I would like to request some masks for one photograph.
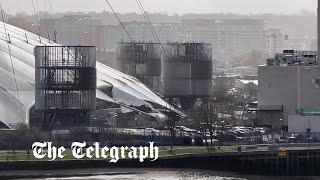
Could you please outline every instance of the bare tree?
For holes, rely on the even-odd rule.
[[[16,150],[24,150],[26,151],[28,156],[27,157],[29,158],[30,151],[33,143],[37,141],[42,141],[43,137],[39,131],[39,130],[32,128],[28,128],[27,124],[19,124],[16,130],[2,132],[1,144],[6,146],[5,147],[12,150],[14,158],[16,154]]]
[[[202,103],[199,107],[195,107],[195,121],[198,125],[200,131],[203,135],[207,149],[210,151],[214,149],[213,146],[213,132],[214,130],[212,126],[212,116],[213,116],[211,111],[213,110],[212,103],[210,102],[206,103]],[[207,132],[209,132],[211,141],[210,146],[207,139]]]
[[[90,138],[90,134],[88,133],[90,133],[88,129],[84,127],[75,127],[70,130],[71,134],[71,137],[72,141],[79,141],[77,142],[88,141]]]

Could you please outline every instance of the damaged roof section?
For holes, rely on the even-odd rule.
[[[1,113],[0,121],[9,127],[13,128],[15,124],[24,123],[29,123],[29,110],[33,107],[35,99],[35,89],[34,85],[35,79],[35,65],[34,46],[61,46],[45,38],[39,39],[39,36],[19,28],[6,24],[6,30],[0,21],[0,115]],[[186,115],[165,101],[159,96],[135,78],[120,72],[107,66],[97,62],[97,98],[103,101],[109,102],[118,105],[124,113],[134,111],[152,116],[160,120],[165,120],[167,116],[163,115],[168,111],[171,111],[181,116]],[[10,37],[10,42],[7,41],[7,33]],[[17,84],[17,88],[14,83],[16,78]],[[14,69],[11,68],[13,64]]]

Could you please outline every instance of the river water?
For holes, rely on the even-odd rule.
[[[235,173],[229,173],[212,171],[194,170],[182,169],[184,170],[174,169],[95,169],[93,170],[72,170],[60,171],[49,173],[51,177],[49,178],[43,177],[37,179],[54,180],[84,180],[88,179],[93,180],[320,180],[320,177],[282,177],[266,176],[244,175],[239,174]],[[55,173],[58,176],[54,177]]]

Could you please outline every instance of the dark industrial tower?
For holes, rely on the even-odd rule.
[[[96,54],[95,47],[73,46],[37,46],[35,49],[36,68],[35,75],[35,84],[36,88],[35,95],[35,109],[44,113],[44,118],[43,127],[46,129],[52,129],[62,127],[80,125],[86,125],[89,123],[90,113],[95,110],[96,104]]]
[[[125,43],[123,42],[118,44],[117,55],[116,69],[124,73],[135,77],[150,88],[159,91],[160,86],[161,68],[161,51],[159,43]]]
[[[211,93],[213,68],[212,59],[212,45],[203,43],[169,43],[163,45],[166,53],[162,53],[162,74],[161,78],[163,87],[163,96],[170,99],[179,98],[182,109],[189,109],[194,103],[197,98],[201,98],[204,100],[210,97]]]

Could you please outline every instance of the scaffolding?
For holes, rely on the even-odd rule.
[[[69,119],[73,119],[73,125],[84,124],[88,124],[89,112],[90,112],[95,110],[96,92],[96,62],[95,47],[83,46],[37,46],[35,49],[36,64],[35,81],[36,90],[35,103],[35,110],[44,112],[44,129],[52,129],[56,122],[63,123]]]

